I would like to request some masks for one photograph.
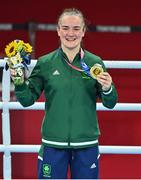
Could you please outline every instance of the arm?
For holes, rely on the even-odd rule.
[[[15,84],[15,94],[17,98],[18,101],[25,107],[32,105],[40,96],[42,92],[44,87],[43,83],[43,79],[41,73],[41,69],[40,62],[38,61],[32,72],[30,76],[26,81],[25,79],[22,83],[18,84]],[[13,74],[11,71],[11,76],[13,76]]]
[[[114,84],[113,84],[111,75],[107,72],[102,72],[104,73],[100,73],[97,77],[98,87],[98,91],[99,91],[98,93],[101,99],[104,106],[108,108],[112,108],[110,109],[114,108],[115,104],[116,106],[118,96],[117,95],[117,94]]]

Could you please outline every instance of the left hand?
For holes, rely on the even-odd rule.
[[[20,85],[24,83],[24,69],[21,67],[17,67],[19,68],[10,68],[10,74],[13,81],[15,85]]]
[[[104,91],[108,91],[110,89],[112,82],[112,78],[108,72],[104,72],[100,73],[98,76],[97,74],[97,78],[96,78],[98,82],[102,85],[102,90]]]

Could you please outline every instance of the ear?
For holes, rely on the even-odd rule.
[[[86,30],[83,30],[83,34],[82,37],[84,37]]]
[[[60,36],[60,27],[58,25],[57,28],[56,28],[58,36]]]
[[[83,28],[83,33],[82,37],[84,37],[86,31],[86,27]]]

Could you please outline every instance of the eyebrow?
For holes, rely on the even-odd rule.
[[[77,26],[73,26],[73,28],[81,28],[81,25],[75,25]],[[71,27],[68,25],[61,25],[61,27]]]

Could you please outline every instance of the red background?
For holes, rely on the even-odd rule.
[[[89,0],[85,1],[79,0],[72,1],[68,0],[41,0],[36,3],[32,0],[17,1],[19,0],[7,1],[1,1],[0,19],[0,23],[25,23],[32,20],[38,23],[55,23],[58,16],[63,8],[74,7],[78,8],[82,10],[89,22],[96,25],[134,25],[141,26],[141,13],[140,9],[141,5],[141,0],[120,0],[116,1],[110,0]],[[86,49],[100,56],[104,60],[141,60],[141,32],[127,33],[111,33],[87,32],[84,43]],[[107,112],[99,111],[98,113],[100,126],[101,130],[100,145],[131,145],[141,146],[141,134],[140,130],[141,112]],[[40,111],[15,111],[10,111],[11,133],[11,138],[12,144],[41,144],[41,139],[40,128],[44,112]],[[100,178],[125,178],[129,179],[141,178],[140,166],[141,160],[141,155],[110,155],[101,155],[100,166]],[[118,92],[119,98],[119,102],[123,103],[126,102],[132,103],[141,102],[141,70],[135,70],[115,69],[113,70],[109,69],[109,71],[112,76]],[[27,153],[14,153],[12,156],[12,178],[36,178],[37,170],[37,154]],[[36,33],[36,43],[35,52],[36,58],[57,48],[59,44],[59,41],[56,32],[42,31]],[[3,57],[5,45],[15,39],[22,39],[25,41],[29,42],[28,32],[24,30],[15,30],[11,31],[0,31],[0,56]],[[0,154],[0,178],[3,177],[2,171],[3,167],[2,161],[3,157],[1,152]],[[2,144],[2,124],[0,118],[0,144]],[[39,100],[43,100],[42,96]]]

